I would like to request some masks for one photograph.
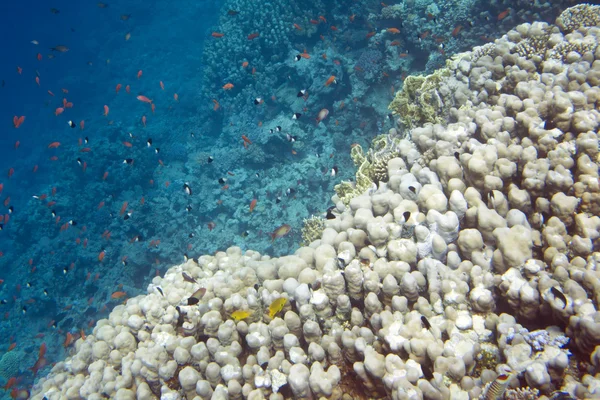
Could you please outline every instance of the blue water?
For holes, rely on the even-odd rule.
[[[61,360],[70,349],[62,346],[67,334],[89,333],[93,324],[123,299],[110,299],[113,292],[123,291],[132,296],[142,293],[150,279],[188,256],[193,257],[235,245],[270,255],[288,254],[299,247],[303,219],[323,213],[329,205],[334,185],[355,175],[348,151],[354,142],[366,146],[374,136],[392,127],[386,108],[406,75],[441,66],[447,56],[485,42],[531,16],[514,7],[511,17],[498,23],[494,17],[513,3],[502,2],[491,8],[481,3],[438,3],[445,16],[405,21],[403,27],[391,20],[368,21],[368,14],[381,11],[381,2],[325,2],[322,9],[310,2],[293,1],[284,13],[278,3],[236,10],[229,3],[178,1],[113,1],[102,9],[96,2],[46,1],[1,2],[0,9],[0,36],[3,59],[0,68],[0,154],[1,212],[11,218],[0,234],[0,300],[0,357],[14,342],[22,361],[14,372],[19,387],[28,388],[34,379],[32,371],[41,344],[46,342],[48,364]],[[369,33],[397,26],[404,32],[384,43],[366,38]],[[272,240],[270,234],[285,223],[292,227],[289,235]],[[450,32],[467,20],[475,23],[455,37]],[[552,19],[562,6],[544,9],[540,18]],[[414,3],[415,15],[425,15],[427,3]],[[326,107],[330,115],[317,126],[315,118]],[[139,94],[151,98],[156,110],[136,99]],[[74,104],[59,115],[54,115],[65,99]],[[26,116],[19,129],[13,126],[13,116]],[[69,47],[65,53],[49,50],[59,44]],[[265,33],[267,19],[279,26]],[[311,58],[293,59],[305,49]],[[191,197],[182,189],[185,182],[193,189]],[[309,91],[306,99],[296,96],[300,89]],[[389,41],[396,38],[402,45],[389,47]],[[440,50],[439,37],[446,38],[444,51]],[[324,86],[332,74],[338,83]],[[246,35],[256,32],[261,36],[250,41]],[[397,58],[401,53],[411,54],[400,63]],[[328,22],[310,23],[320,15]],[[229,82],[235,87],[227,92],[222,87]],[[254,211],[249,210],[252,199],[258,200]],[[293,113],[303,114],[298,121],[291,119]],[[47,148],[52,142],[61,142],[58,148]],[[129,157],[134,160],[131,166],[122,162]],[[212,32],[224,33],[224,37],[214,38]],[[245,148],[242,134],[251,142]],[[268,132],[282,125],[282,132]],[[297,137],[292,143],[285,134]],[[9,377],[0,377],[1,386]],[[119,212],[126,201],[125,214]]]

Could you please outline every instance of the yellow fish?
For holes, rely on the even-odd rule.
[[[287,299],[282,297],[277,299],[273,301],[269,307],[269,314],[270,318],[274,318],[283,308],[285,305],[287,301]]]
[[[247,310],[237,310],[232,313],[231,316],[235,321],[239,321],[243,320],[247,318],[251,315],[251,312]]]

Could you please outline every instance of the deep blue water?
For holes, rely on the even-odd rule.
[[[62,346],[68,332],[76,336],[85,331],[123,299],[110,299],[114,292],[125,291],[129,297],[142,293],[151,277],[182,261],[184,253],[192,257],[234,245],[272,255],[288,254],[299,247],[303,219],[323,212],[329,205],[334,185],[355,175],[349,152],[352,143],[367,145],[374,136],[392,127],[386,108],[406,75],[440,66],[448,55],[481,44],[533,15],[536,9],[519,11],[518,5],[503,1],[490,7],[478,1],[458,7],[452,2],[438,2],[440,9],[452,11],[434,20],[425,15],[426,4],[414,3],[414,21],[368,20],[368,14],[381,12],[381,1],[317,2],[294,1],[284,7],[272,2],[280,21],[259,18],[262,8],[250,4],[237,15],[228,15],[232,3],[173,1],[110,1],[105,8],[92,1],[29,1],[0,3],[0,40],[2,44],[0,103],[0,213],[10,217],[0,234],[0,300],[0,357],[13,342],[23,361],[14,375],[25,389],[35,379],[29,368],[35,363],[41,343],[47,343],[49,364],[64,358],[69,349]],[[369,39],[369,33],[392,27],[402,28],[400,36]],[[284,223],[292,226],[290,234],[272,241],[269,234]],[[559,3],[537,15],[549,20],[559,12]],[[474,26],[453,37],[454,27],[471,20]],[[510,16],[499,22],[493,18],[508,7],[514,7]],[[315,118],[322,108],[329,109],[329,116],[317,126]],[[20,128],[13,127],[13,116],[26,116]],[[136,99],[138,95],[148,96],[157,109]],[[64,101],[74,104],[55,116]],[[60,44],[69,48],[64,52],[50,50]],[[307,89],[308,98],[296,96],[300,89]],[[182,188],[186,181],[192,189],[191,197]],[[296,112],[304,115],[297,122],[290,117]],[[338,83],[324,86],[333,74]],[[221,87],[229,82],[235,87],[228,91]],[[242,134],[252,142],[245,149]],[[446,44],[444,52],[439,49],[440,37]],[[294,62],[305,51],[311,56]],[[268,22],[278,25],[265,33]],[[260,37],[250,40],[247,35],[257,32]],[[47,148],[53,142],[61,142],[57,148]],[[283,132],[268,132],[280,125]],[[249,210],[253,198],[257,208]],[[396,38],[401,46],[389,44]],[[287,134],[297,137],[290,143]],[[131,166],[122,162],[131,157]]]

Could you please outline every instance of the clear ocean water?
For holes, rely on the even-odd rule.
[[[416,12],[423,13],[425,23],[416,30],[407,24],[390,48],[370,40],[370,34],[395,27],[392,22],[369,20],[369,10],[382,7],[378,1],[270,2],[261,7],[243,2],[182,1],[26,1],[0,3],[0,38],[3,56],[0,65],[0,203],[2,229],[0,236],[0,354],[19,351],[22,361],[12,376],[0,376],[0,386],[14,375],[20,387],[29,387],[35,378],[32,369],[41,345],[46,344],[48,364],[36,371],[41,375],[69,352],[68,337],[83,335],[114,306],[144,291],[150,279],[176,263],[234,245],[272,255],[288,254],[300,246],[303,219],[326,212],[335,185],[356,172],[348,151],[355,142],[367,147],[373,137],[393,127],[386,108],[407,75],[439,67],[449,55],[486,42],[520,22],[538,17],[552,20],[563,3],[548,8],[505,2],[489,5],[478,2],[439,2],[437,7],[449,13],[436,19],[425,16],[429,3],[414,3]],[[495,17],[508,7],[514,12],[505,21]],[[328,115],[320,122],[316,119],[324,108]],[[492,15],[494,31],[485,25]]]

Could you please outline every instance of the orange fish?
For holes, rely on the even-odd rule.
[[[293,26],[295,29],[301,31],[302,29],[298,24],[294,23]]]
[[[127,147],[131,148],[132,147],[132,143],[125,141],[123,141],[122,144]]]
[[[109,112],[109,107],[106,105],[104,105],[104,111],[103,115],[106,116],[108,116]]]
[[[225,90],[229,90],[233,88],[234,86],[233,84],[229,83],[228,83],[224,85],[223,88]]]
[[[81,120],[79,126],[80,124],[80,130],[84,130],[85,125],[85,121],[83,120]]]
[[[211,35],[213,36],[211,37],[220,38],[224,36],[224,34],[223,33],[215,32],[214,31]]]
[[[336,83],[336,77],[332,75],[332,77],[331,75],[325,83],[325,86],[328,86],[332,84],[332,83]]]
[[[244,142],[245,147],[246,146],[252,144],[252,142],[247,136],[243,135],[241,136]]]
[[[254,209],[255,208],[257,203],[257,199],[253,199],[250,204],[249,210],[251,214],[252,213]]]
[[[22,123],[24,122],[25,118],[25,116],[19,116],[21,117],[14,116],[13,119],[13,124],[15,128],[19,128]]]
[[[388,27],[387,32],[394,34],[399,34],[400,32],[400,30],[396,28],[389,28]]]
[[[6,350],[8,351],[12,351],[15,347],[16,349],[16,344],[17,346],[16,342],[12,342],[14,343],[11,343],[8,349]]]
[[[155,105],[153,102],[151,105],[151,110],[154,115],[155,112]]]
[[[74,342],[74,338],[72,334],[69,332],[67,332],[65,340],[63,344],[63,347],[67,348],[68,347]]]
[[[366,38],[368,39],[374,36],[377,33],[374,31],[367,33]]]
[[[175,101],[179,102],[179,97],[177,93],[173,93],[175,94],[173,96]]]
[[[47,349],[47,347],[45,343],[42,343],[42,345],[40,347],[38,355],[39,358],[43,358],[45,356]]]
[[[48,145],[48,148],[58,148],[60,146],[60,142],[53,142]]]
[[[115,88],[116,93],[118,93],[122,86],[119,82],[116,86],[116,90]]]
[[[40,86],[40,81],[39,77],[36,76],[35,80],[38,86]]]
[[[282,237],[286,235],[290,232],[291,228],[291,226],[287,224],[283,224],[272,233],[270,235],[272,239],[272,243],[275,239]]]
[[[127,294],[126,292],[122,291],[115,291],[117,292],[113,292],[111,296],[111,299],[120,299],[126,296]]]
[[[103,250],[99,253],[98,257],[98,261],[101,262],[102,262],[105,257],[106,253],[105,250]]]
[[[394,41],[390,43],[390,46],[400,46],[401,44],[402,43],[398,41]]]
[[[310,21],[311,24],[318,25],[319,23],[319,21],[312,19]]]
[[[324,16],[319,16],[319,20],[320,20],[326,23],[327,21]]]
[[[164,83],[161,81],[159,81],[160,86],[163,91],[164,89]]]
[[[63,113],[64,112],[64,108],[60,107],[59,107],[55,109],[55,115],[57,116]]]
[[[147,103],[152,103],[152,100],[146,97],[147,96],[140,95],[136,97],[139,101]]]
[[[128,206],[128,202],[126,201],[125,201],[122,206],[120,211],[120,215],[123,215],[125,212]]]
[[[252,40],[258,37],[259,37],[259,33],[252,33],[247,36],[248,41],[249,40]]]
[[[15,377],[11,377],[8,381],[3,388],[4,390],[8,390],[12,387],[17,383],[17,379]]]
[[[248,61],[244,61],[242,64],[242,67],[245,68],[249,65]]]
[[[507,17],[509,15],[510,11],[510,9],[506,9],[505,11],[501,12],[498,16],[498,21],[500,21]]]
[[[101,179],[106,180],[107,178],[109,173],[107,172],[106,171],[103,175],[103,178]]]
[[[338,30],[336,26],[331,26],[330,29],[334,31],[337,31]]]
[[[452,32],[452,36],[455,37],[459,34],[462,28],[462,25],[457,25],[459,26],[456,26]]]
[[[220,105],[216,99],[211,100],[213,101],[214,105],[213,110],[216,111],[220,108]]]
[[[143,73],[142,69],[141,71],[140,69],[137,74],[137,79],[140,79]]]

